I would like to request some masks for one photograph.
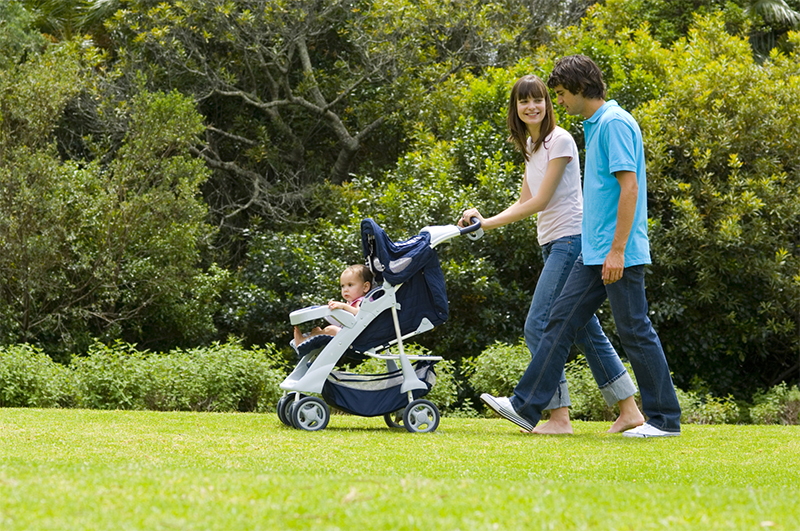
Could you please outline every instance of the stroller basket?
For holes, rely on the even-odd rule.
[[[366,375],[348,373],[337,371],[332,371],[323,387],[322,396],[326,402],[345,412],[356,415],[370,417],[385,415],[403,409],[409,402],[407,396],[399,391],[404,381],[402,371],[398,369],[387,373]],[[414,369],[418,378],[426,384],[427,388],[412,391],[414,400],[426,395],[436,382],[436,375],[433,366],[435,362],[421,361],[414,364]]]

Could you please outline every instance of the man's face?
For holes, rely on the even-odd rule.
[[[557,104],[563,106],[569,115],[583,115],[585,108],[586,99],[581,95],[577,95],[572,93],[559,84],[554,89],[557,96]]]

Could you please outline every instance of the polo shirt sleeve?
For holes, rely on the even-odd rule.
[[[609,121],[605,130],[606,136],[606,143],[608,149],[609,172],[614,173],[620,171],[626,171],[637,172],[635,145],[636,139],[636,133],[626,121],[617,118]]]

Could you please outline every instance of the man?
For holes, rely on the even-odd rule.
[[[571,115],[583,115],[586,152],[584,179],[584,212],[582,226],[582,256],[576,261],[564,288],[552,308],[549,322],[536,352],[511,397],[494,397],[484,393],[480,398],[497,413],[528,431],[533,429],[554,393],[576,334],[608,298],[620,340],[634,371],[641,392],[643,411],[648,417],[646,424],[624,431],[623,435],[631,437],[657,437],[680,435],[680,408],[661,343],[649,319],[644,283],[644,268],[650,261],[647,219],[646,174],[641,131],[635,119],[612,100],[606,101],[605,85],[599,67],[585,55],[574,55],[559,60],[548,80],[548,86],[556,92],[558,102]]]

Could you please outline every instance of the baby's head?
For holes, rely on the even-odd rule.
[[[341,275],[340,281],[342,296],[347,302],[351,302],[367,294],[371,290],[373,279],[373,273],[365,266],[357,263],[346,268]]]

